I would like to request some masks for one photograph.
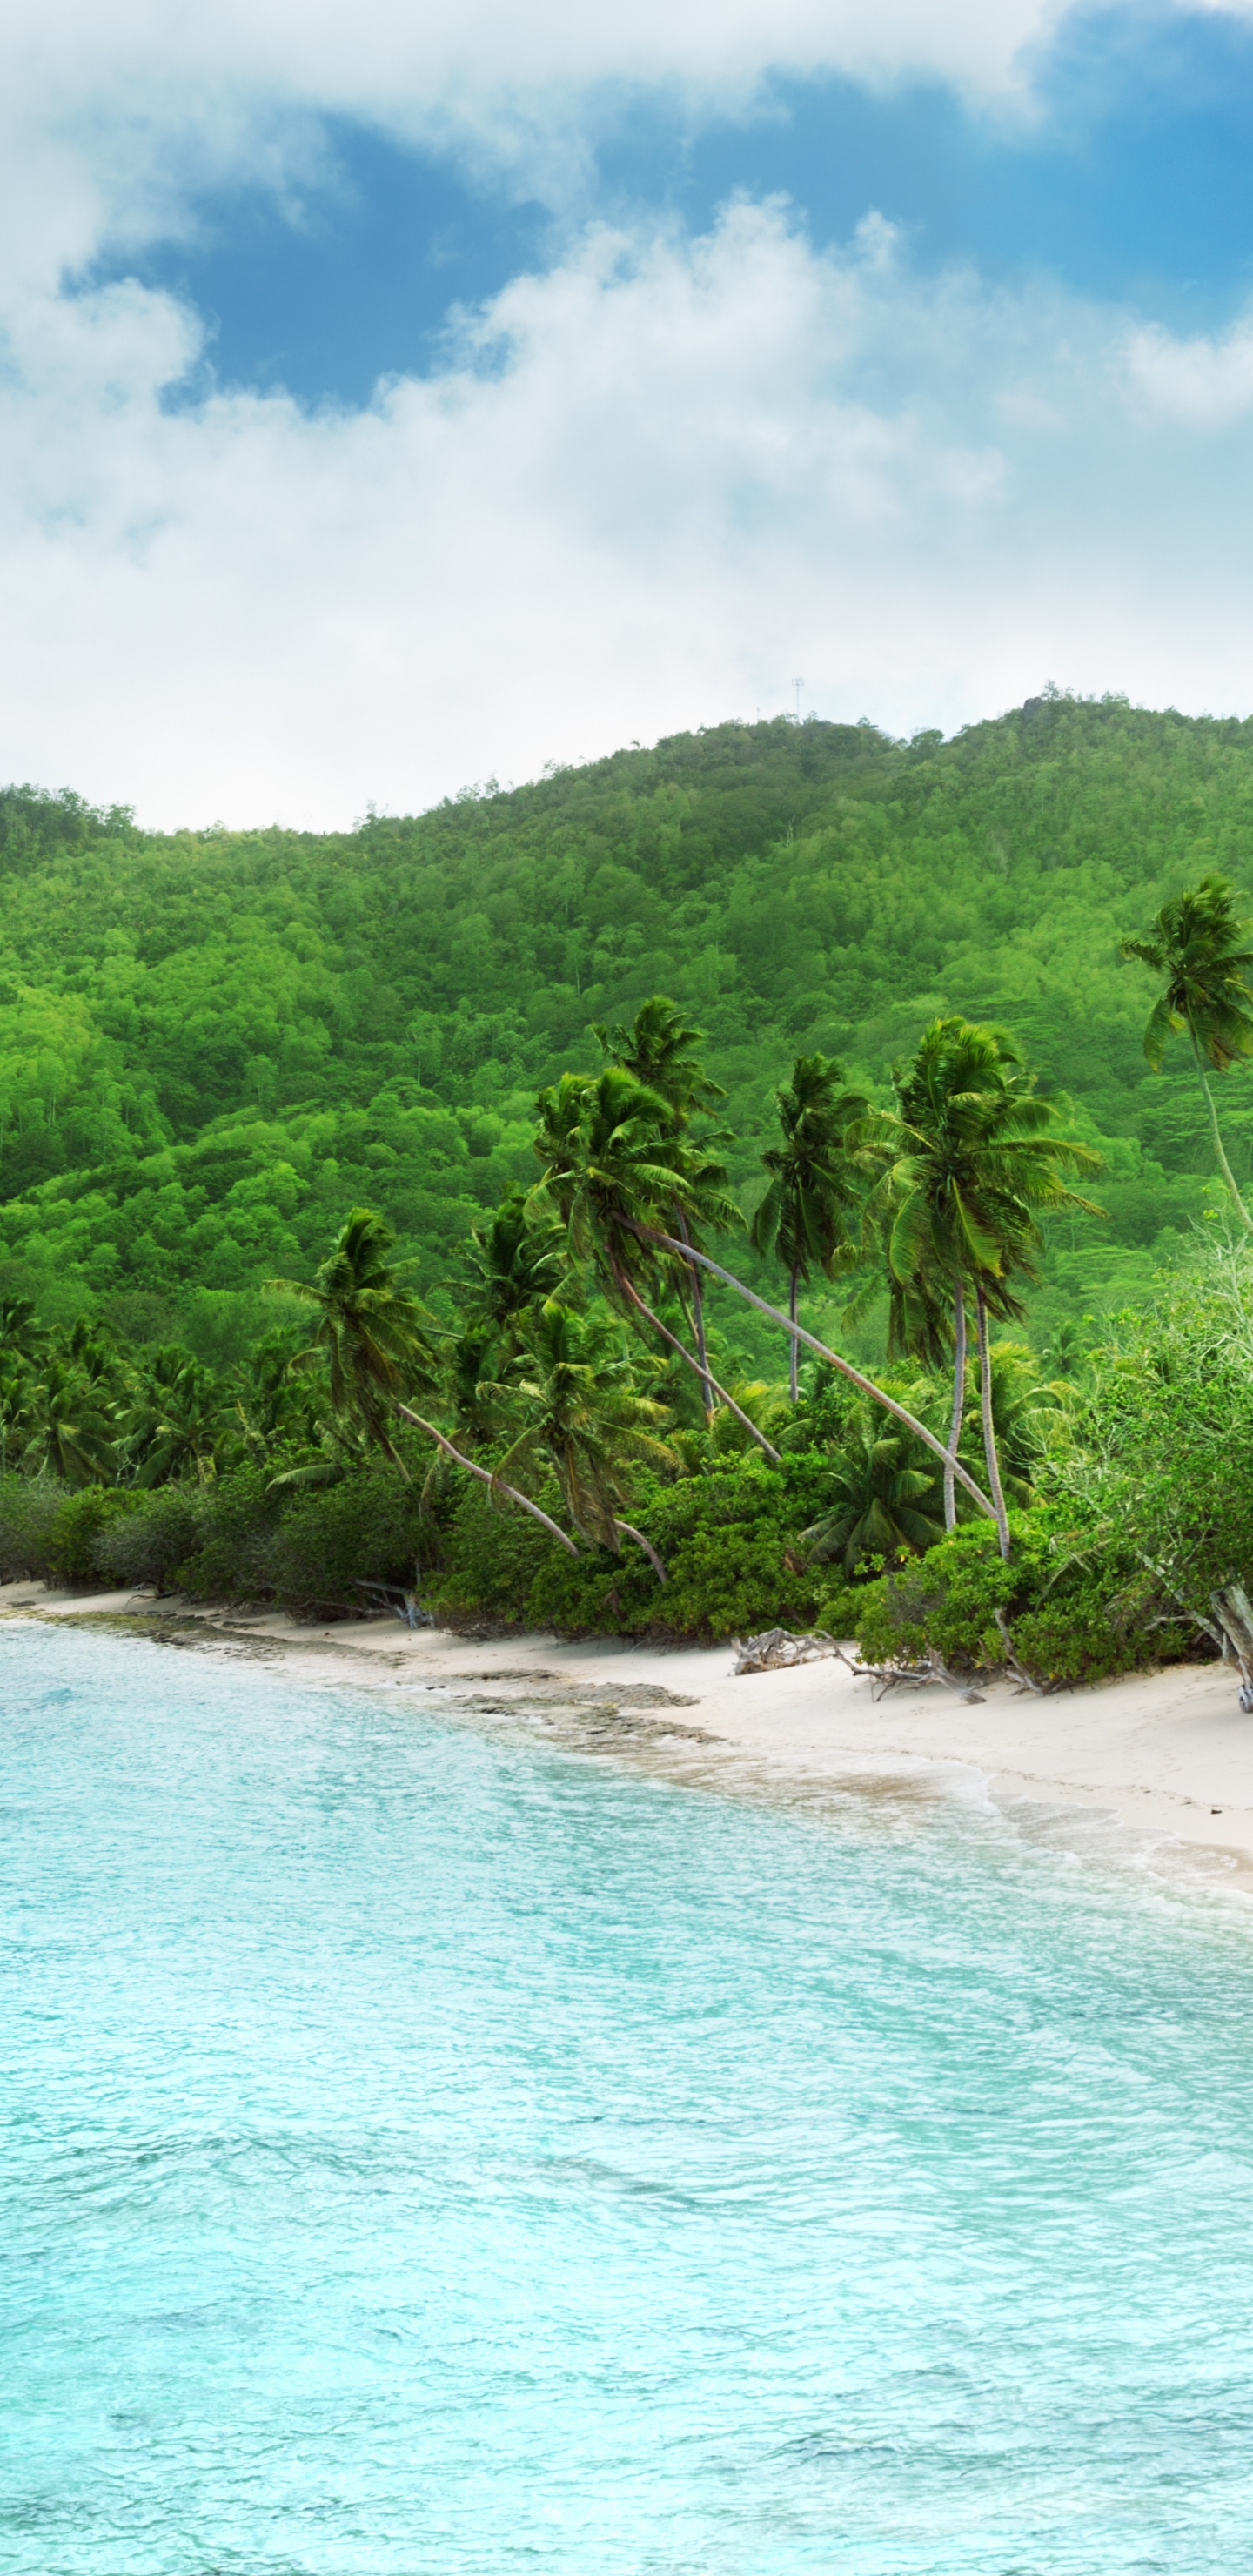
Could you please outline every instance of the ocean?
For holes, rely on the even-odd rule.
[[[6,2576],[831,2576],[1232,2576],[1253,2562],[1253,1915],[1233,1892],[1188,1888],[1030,1836],[978,1801],[864,1790],[799,1807],[679,1785],[541,1743],[455,1724],[405,1698],[80,1629],[14,1622],[0,1629],[3,2004],[0,2568]]]

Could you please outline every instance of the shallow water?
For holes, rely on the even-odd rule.
[[[851,1798],[820,1818],[673,1788],[539,1745],[494,1743],[381,1697],[334,1693],[133,1641],[17,1625],[0,1630],[5,2192],[0,2567],[24,2576],[515,2576],[1061,2576],[1230,2576],[1253,2563],[1253,1918],[1235,1905],[1084,1868],[975,1808]]]

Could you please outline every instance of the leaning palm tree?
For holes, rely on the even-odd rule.
[[[694,1115],[711,1110],[726,1094],[706,1073],[699,1053],[706,1034],[685,1019],[679,1008],[662,995],[654,995],[641,1004],[631,1026],[595,1024],[593,1029],[607,1062],[623,1068],[668,1104],[676,1134],[688,1139]],[[670,1212],[674,1230],[685,1244],[694,1240],[693,1228],[703,1222],[717,1230],[728,1177],[710,1147],[726,1140],[722,1130],[705,1131],[701,1139],[704,1151],[689,1158],[688,1181],[692,1196],[687,1206],[676,1200]],[[711,1421],[715,1407],[715,1387],[709,1372],[703,1286],[699,1269],[693,1263],[686,1274],[693,1336],[702,1374],[702,1399],[707,1419]]]
[[[270,1292],[287,1294],[318,1317],[310,1345],[293,1357],[290,1366],[298,1372],[325,1364],[333,1413],[356,1419],[402,1475],[407,1474],[387,1427],[403,1388],[434,1381],[436,1370],[430,1339],[431,1321],[420,1304],[402,1289],[390,1257],[394,1237],[383,1219],[369,1209],[353,1208],[313,1284],[279,1279],[267,1283]]]
[[[749,1229],[755,1249],[778,1258],[789,1274],[789,1320],[796,1325],[799,1289],[818,1268],[830,1278],[839,1268],[850,1269],[859,1256],[859,1242],[849,1222],[865,1187],[866,1157],[850,1139],[850,1133],[866,1116],[868,1103],[861,1094],[844,1089],[841,1065],[817,1053],[797,1058],[789,1082],[774,1093],[783,1142],[766,1148],[761,1159],[770,1180]],[[790,1397],[797,1402],[799,1347],[794,1336],[790,1341]]]
[[[1066,1186],[1062,1174],[1099,1169],[1099,1156],[1062,1132],[1059,1108],[1038,1096],[1005,1033],[952,1017],[934,1021],[925,1030],[914,1058],[896,1077],[897,1110],[866,1123],[865,1138],[883,1157],[884,1170],[870,1210],[884,1224],[889,1280],[898,1309],[898,1343],[934,1360],[943,1303],[950,1309],[947,1336],[954,1360],[949,1462],[957,1455],[965,1401],[968,1300],[973,1298],[979,1358],[984,1455],[1003,1556],[1009,1553],[1008,1522],[998,1456],[988,1349],[988,1318],[1020,1318],[1024,1311],[1013,1282],[1034,1279],[1041,1237],[1037,1213],[1064,1206],[1100,1213]],[[956,1518],[955,1465],[945,1471],[945,1525],[951,1529]]]
[[[1145,1029],[1144,1054],[1154,1070],[1160,1069],[1168,1036],[1186,1029],[1206,1106],[1216,1160],[1245,1227],[1253,1231],[1253,1219],[1234,1177],[1222,1140],[1207,1069],[1225,1073],[1235,1061],[1253,1054],[1253,950],[1245,942],[1249,924],[1236,918],[1230,883],[1213,871],[1158,910],[1147,939],[1123,939],[1120,953],[1144,964],[1166,980]]]
[[[643,1292],[661,1278],[656,1259],[644,1246],[638,1219],[643,1212],[673,1225],[676,1211],[726,1226],[738,1221],[738,1208],[719,1188],[705,1151],[687,1147],[665,1100],[623,1067],[611,1065],[596,1077],[567,1073],[538,1098],[540,1125],[534,1149],[546,1167],[536,1195],[542,1204],[556,1208],[565,1226],[573,1262],[587,1266],[613,1305],[644,1321],[709,1387],[776,1464],[778,1453],[702,1361],[667,1326]],[[695,1247],[689,1230],[669,1246],[687,1270],[705,1258]]]
[[[546,1165],[539,1189],[562,1214],[576,1259],[590,1263],[615,1302],[644,1316],[694,1368],[699,1364],[665,1328],[639,1292],[638,1278],[651,1282],[662,1254],[687,1267],[696,1264],[817,1354],[894,1416],[943,1461],[949,1454],[928,1427],[847,1360],[754,1291],[707,1252],[669,1232],[668,1210],[689,1195],[682,1140],[673,1137],[662,1102],[621,1069],[611,1068],[595,1079],[568,1074],[540,1099],[541,1126],[534,1148]],[[994,1507],[959,1459],[954,1472],[981,1511],[995,1518]],[[731,1409],[776,1464],[779,1454],[736,1404]]]
[[[587,1540],[619,1554],[622,1534],[638,1541],[663,1582],[665,1569],[650,1541],[622,1516],[634,1468],[645,1465],[666,1470],[675,1464],[674,1453],[659,1435],[666,1408],[638,1394],[619,1337],[621,1328],[579,1312],[553,1298],[534,1316],[511,1386],[499,1390],[505,1406],[522,1424],[500,1462],[497,1474],[534,1475],[549,1467],[558,1482],[573,1526]]]
[[[360,1428],[409,1480],[387,1426],[393,1414],[415,1426],[435,1443],[441,1453],[534,1517],[571,1555],[579,1552],[568,1536],[536,1503],[463,1454],[446,1434],[404,1402],[401,1392],[436,1386],[438,1371],[431,1341],[432,1323],[422,1306],[401,1288],[390,1254],[394,1238],[387,1224],[373,1210],[353,1209],[313,1284],[280,1280],[268,1282],[269,1291],[291,1295],[315,1311],[319,1319],[312,1343],[289,1363],[297,1371],[326,1364],[333,1415]]]

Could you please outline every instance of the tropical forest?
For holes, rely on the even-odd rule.
[[[876,1667],[968,1677],[996,1664],[1038,1691],[1174,1658],[1227,1655],[1253,1701],[1253,1270],[1253,726],[1047,693],[997,721],[896,742],[866,724],[730,723],[504,788],[492,779],[417,817],[368,812],[351,833],[141,831],[129,813],[30,785],[0,791],[0,1577],[268,1604],[327,1621],[387,1600],[450,1625],[716,1640],[771,1629],[853,1638]]]

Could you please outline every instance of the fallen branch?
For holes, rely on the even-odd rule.
[[[732,1648],[737,1658],[732,1671],[737,1675],[787,1668],[831,1656],[839,1657],[841,1650],[826,1632],[813,1632],[797,1637],[780,1627],[742,1640],[732,1638]]]

